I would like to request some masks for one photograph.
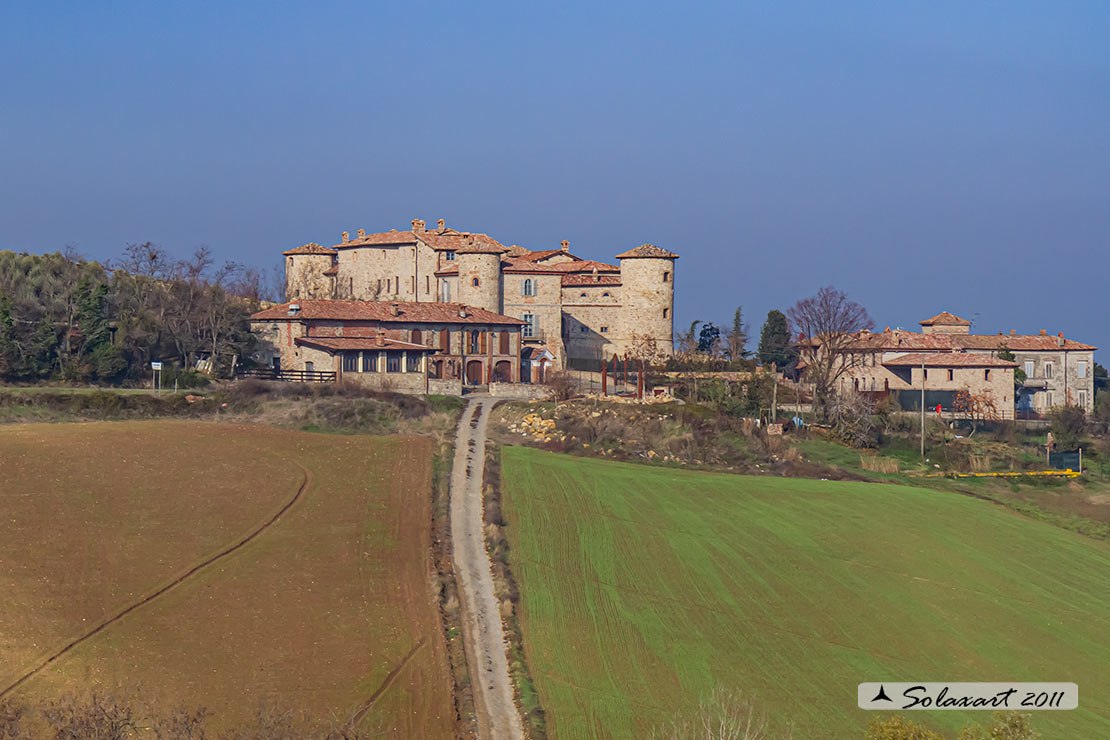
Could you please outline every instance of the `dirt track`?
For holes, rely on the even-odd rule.
[[[450,508],[454,563],[462,604],[464,633],[478,709],[480,737],[484,740],[523,740],[523,728],[515,703],[506,654],[506,645],[489,561],[484,541],[482,496],[488,412],[496,400],[488,398],[477,398],[470,401],[461,418],[457,435],[450,490]]]

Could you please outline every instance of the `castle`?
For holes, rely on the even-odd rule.
[[[617,255],[619,266],[574,256],[566,240],[556,249],[534,251],[515,245],[506,247],[486,234],[463,232],[448,227],[441,218],[433,230],[415,218],[409,230],[372,233],[359,229],[353,239],[347,231],[332,248],[313,243],[285,251],[286,301],[319,299],[424,303],[457,303],[522,320],[521,340],[525,355],[548,351],[557,366],[593,370],[614,356],[625,356],[637,346],[646,345],[663,354],[672,352],[675,261],[678,255],[648,243]]]

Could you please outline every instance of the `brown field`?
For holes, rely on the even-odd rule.
[[[164,706],[207,706],[214,729],[248,720],[263,702],[310,713],[317,718],[347,718],[365,709],[360,727],[409,738],[452,737],[455,718],[443,641],[432,593],[429,532],[432,444],[426,439],[308,434],[255,426],[194,422],[150,421],[0,426],[0,696],[33,705],[70,690],[140,691],[145,700]]]

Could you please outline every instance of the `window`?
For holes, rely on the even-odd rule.
[[[307,361],[303,364],[305,364],[305,371],[308,372],[313,372],[314,370],[314,363],[311,361]]]
[[[510,332],[504,331],[499,334],[499,354],[506,355],[511,353],[510,345]]]
[[[664,271],[662,281],[665,283],[669,282],[670,276],[670,272],[668,271]]]
[[[534,329],[535,331],[535,315],[531,313],[523,313],[521,319],[527,323],[522,328],[523,337],[529,338],[535,336]]]
[[[450,302],[450,283],[444,279],[441,283],[441,300],[444,302]]]
[[[449,251],[444,252],[444,261],[455,261],[456,257],[456,253],[452,250],[447,250]]]
[[[1049,391],[1045,393],[1045,404],[1046,408],[1053,406],[1053,392]]]
[[[423,344],[423,337],[422,330],[418,329],[413,329],[410,333],[410,339],[411,343],[418,344]]]
[[[1033,378],[1035,375],[1035,361],[1026,361],[1024,364],[1026,377],[1029,378]]]
[[[475,277],[472,280],[472,285],[473,287],[477,287],[481,284],[479,278]]]
[[[359,356],[357,352],[347,352],[342,354],[342,370],[345,372],[357,372],[358,366],[358,360]]]
[[[608,298],[610,297],[610,293],[608,292],[604,292],[603,295],[603,297]]]
[[[386,292],[387,294],[391,292],[390,289],[390,279],[386,278]]]
[[[1044,367],[1044,377],[1047,379],[1052,379],[1054,376],[1054,367],[1052,362],[1045,362]]]
[[[353,297],[353,277],[349,279],[349,292]]]
[[[663,309],[662,310],[662,317],[665,319],[669,317],[669,309],[665,308]]]
[[[417,352],[409,352],[407,356],[406,366],[407,372],[420,372],[422,355]]]
[[[476,330],[469,331],[468,352],[471,354],[477,354],[481,352],[480,343],[480,332]]]
[[[426,280],[425,291],[426,294],[430,294],[430,276],[426,276]]]
[[[392,351],[387,353],[386,372],[391,373],[396,373],[400,372],[401,366],[401,352]]]
[[[585,325],[581,325],[580,328],[580,332],[584,333],[588,331],[588,329]]]
[[[954,380],[954,370],[952,369],[948,369],[947,372],[949,382]]]
[[[378,354],[375,352],[368,352],[363,354],[362,365],[362,372],[378,372]]]
[[[522,295],[527,296],[535,296],[536,294],[535,280],[528,278],[522,281]]]
[[[294,259],[291,255],[288,259],[289,266],[292,267],[294,262]]]
[[[1080,407],[1085,409],[1087,406],[1087,395],[1086,391],[1078,391],[1078,404]]]
[[[416,277],[413,275],[410,279],[410,292],[415,294],[416,290]]]
[[[587,294],[586,292],[582,292],[580,295],[580,298],[587,298]]]
[[[608,333],[609,329],[608,326],[601,326],[600,328],[600,332],[603,333]]]
[[[1076,374],[1078,379],[1086,379],[1087,375],[1088,365],[1087,361],[1078,361],[1077,366]]]
[[[990,378],[990,374],[991,372],[989,368],[984,370],[984,380],[988,381],[992,378]]]

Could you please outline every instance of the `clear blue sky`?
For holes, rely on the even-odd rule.
[[[6,2],[0,16],[0,248],[44,253],[72,244],[91,258],[112,258],[129,242],[153,241],[180,255],[206,244],[220,257],[259,266],[274,265],[281,250],[309,241],[334,243],[342,230],[404,228],[413,217],[489,233],[503,242],[548,249],[564,238],[583,256],[603,258],[648,241],[679,252],[677,325],[699,318],[725,323],[742,303],[755,334],[765,314],[832,283],[869,308],[878,325],[908,326],[942,309],[973,319],[979,331],[1048,329],[1110,348],[1107,291],[1110,278],[1110,2],[876,2],[558,3]]]

